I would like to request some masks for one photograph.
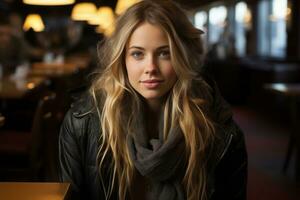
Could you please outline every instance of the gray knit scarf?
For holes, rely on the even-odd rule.
[[[139,113],[137,117],[136,127],[134,133],[128,134],[127,142],[131,158],[136,168],[142,176],[149,180],[150,184],[150,188],[146,192],[146,196],[147,200],[185,200],[185,193],[181,184],[185,169],[185,159],[184,138],[179,126],[172,128],[166,141],[163,140],[163,113],[160,117],[159,130],[159,139],[150,139],[146,131],[144,117],[142,113]]]

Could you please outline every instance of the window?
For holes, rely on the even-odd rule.
[[[272,33],[271,38],[271,55],[278,57],[285,57],[286,53],[287,34],[286,33],[286,22],[285,18],[287,10],[287,0],[273,0],[272,11],[272,13],[270,17],[271,25],[271,29]]]
[[[204,42],[204,46],[207,47],[206,43],[207,41],[207,12],[203,11],[200,11],[196,13],[194,19],[194,26],[199,29],[205,32],[204,33],[202,36],[203,42]]]
[[[209,35],[208,33],[209,39],[208,37],[209,44],[213,44],[219,41],[221,35],[224,31],[225,23],[227,16],[227,10],[225,6],[217,6],[219,7],[214,7],[209,10],[209,25],[208,30],[209,28]]]
[[[287,0],[263,0],[259,2],[258,25],[258,51],[260,55],[265,56],[281,57],[285,57],[286,53],[287,38],[286,29],[286,18],[288,10],[287,4]]]
[[[199,11],[201,12],[197,12],[195,15],[195,18],[194,23],[195,27],[202,30],[206,32],[207,31],[206,28],[207,30],[206,24],[207,26],[207,13],[204,11]]]
[[[237,53],[238,56],[242,56],[246,54],[246,35],[248,30],[251,29],[251,21],[252,19],[250,10],[248,8],[246,3],[244,2],[240,2],[236,4],[235,9],[235,38],[236,38],[235,42],[235,46]]]

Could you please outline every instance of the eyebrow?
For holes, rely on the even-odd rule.
[[[131,49],[137,49],[144,50],[144,48],[139,46],[132,46],[128,48]],[[169,48],[169,45],[163,45],[165,46],[161,46],[157,48],[157,50],[166,49],[164,48]]]

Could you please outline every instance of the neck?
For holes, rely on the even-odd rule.
[[[153,115],[159,114],[160,111],[162,107],[162,101],[160,100],[147,100],[147,112],[150,112],[150,114],[155,114]]]
[[[162,107],[162,103],[157,101],[147,101],[146,112],[145,111],[146,127],[147,131],[151,139],[152,138],[158,138],[159,122],[160,115]]]

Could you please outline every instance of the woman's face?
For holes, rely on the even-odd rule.
[[[128,43],[126,46],[126,54],[125,63],[129,81],[132,87],[150,103],[159,103],[164,95],[173,87],[177,79],[177,76],[171,63],[170,48],[167,36],[163,30],[157,26],[146,23],[141,23],[134,31],[129,39]]]

